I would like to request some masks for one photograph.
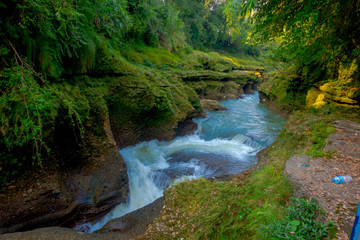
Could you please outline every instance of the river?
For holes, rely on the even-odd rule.
[[[121,149],[120,153],[126,162],[129,179],[130,197],[127,203],[120,204],[101,220],[93,225],[85,223],[76,229],[91,232],[103,227],[111,219],[117,218],[146,205],[152,202],[163,195],[164,189],[179,181],[203,177],[216,177],[240,173],[253,166],[257,163],[256,153],[272,143],[276,138],[285,122],[283,118],[259,102],[258,91],[253,94],[245,94],[243,98],[220,101],[220,104],[227,108],[227,111],[207,112],[207,118],[192,119],[198,123],[198,130],[192,135],[176,138],[170,142],[154,140],[140,143],[134,146]]]

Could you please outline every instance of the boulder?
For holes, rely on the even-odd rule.
[[[205,99],[201,99],[203,100],[200,100],[201,105],[204,110],[214,111],[227,110],[224,106],[220,105],[216,100]]]

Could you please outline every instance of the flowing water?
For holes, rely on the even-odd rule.
[[[198,124],[198,129],[195,134],[177,138],[169,142],[153,140],[148,142],[142,142],[135,146],[121,149],[120,152],[126,163],[129,178],[130,196],[129,202],[120,204],[101,220],[93,225],[87,224],[79,226],[79,230],[87,229],[88,232],[92,232],[102,227],[110,220],[124,215],[148,204],[162,196],[164,189],[174,182],[201,177],[216,177],[239,173],[257,164],[256,153],[273,142],[279,133],[286,120],[270,110],[264,105],[259,103],[259,97],[256,91],[253,95],[245,95],[240,99],[227,100],[219,102],[229,110],[216,112],[207,112],[207,118],[194,119]]]

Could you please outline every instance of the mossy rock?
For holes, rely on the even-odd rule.
[[[120,52],[114,49],[110,48],[106,48],[102,50],[102,52],[98,55],[100,55],[96,63],[96,65],[94,71],[97,74],[108,75],[112,75],[116,74],[119,75],[136,75],[139,69],[138,69],[133,65],[128,62],[121,54]]]
[[[238,83],[239,84],[245,84],[249,82],[260,82],[260,78],[249,72],[240,72],[236,71],[230,72],[220,72],[208,70],[192,70],[188,71],[175,71],[176,74],[186,82],[193,81],[234,81]]]
[[[198,99],[195,91],[185,86],[177,77],[164,77],[161,73],[155,72],[146,72],[146,74],[140,74],[140,76],[124,76],[110,79],[111,84],[109,97],[112,107],[121,111],[115,114],[124,115],[125,120],[131,118],[131,122],[135,122],[138,124],[143,125],[156,126],[164,124],[172,124],[175,122],[183,120],[187,115],[195,110],[189,99],[197,100]]]
[[[205,99],[222,100],[232,98],[232,99],[241,97],[243,85],[237,83],[233,81],[228,82],[210,81],[200,81],[196,82],[188,82],[187,85],[194,89],[196,91],[200,98]]]
[[[306,104],[306,93],[293,91],[294,90],[289,90],[291,84],[294,79],[298,79],[300,77],[292,71],[286,72],[275,72],[277,71],[271,73],[269,78],[264,82],[260,84],[259,91],[265,93],[269,98],[270,102],[274,103],[282,110],[288,111],[292,111],[304,108]]]
[[[328,102],[325,101],[326,97],[327,96],[323,93],[322,93],[318,94],[318,95],[315,101],[312,105],[313,106],[311,107],[320,108],[328,103]]]
[[[181,63],[181,58],[173,53],[166,49],[156,48],[145,46],[129,46],[130,49],[122,50],[121,53],[125,58],[131,62],[147,66],[147,67],[160,68],[168,66],[169,67],[178,67]]]
[[[358,87],[354,86],[341,85],[341,81],[331,81],[319,87],[321,91],[328,94],[329,96],[333,101],[348,104],[357,104],[357,101],[353,98],[357,98],[359,94],[360,90]]]
[[[318,89],[313,87],[313,88],[310,89],[307,94],[306,99],[306,105],[308,108],[312,106],[316,101],[319,95],[319,94],[323,93]]]

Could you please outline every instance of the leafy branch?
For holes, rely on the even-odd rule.
[[[33,82],[31,85],[31,77],[25,77],[25,69],[36,76],[38,80],[54,93],[65,105],[69,110],[69,115],[72,120],[72,122],[75,126],[75,122],[80,132],[80,136],[83,137],[84,129],[80,116],[74,108],[71,103],[61,96],[60,93],[50,86],[35,70],[31,65],[22,58],[12,43],[6,38],[6,42],[7,42],[14,53],[15,62],[21,67],[20,74],[20,78],[21,84],[17,89],[21,89],[21,85],[24,85],[26,90],[30,95],[31,101],[35,108],[35,112],[33,115],[37,117],[36,124],[32,119],[30,108],[27,99],[25,91],[22,94],[22,98],[26,111],[26,115],[28,120],[27,125],[29,125],[31,134],[29,136],[25,136],[25,141],[18,141],[14,142],[10,140],[7,141],[7,146],[12,147],[15,145],[21,145],[32,140],[35,148],[35,154],[34,159],[36,159],[39,166],[41,166],[41,162],[42,158],[41,155],[42,147],[47,147],[43,141],[43,135],[42,130],[43,126],[40,112],[39,107],[34,91],[39,91],[39,84]],[[25,133],[28,131],[24,130],[19,133]],[[74,122],[73,116],[75,116],[75,120]]]

